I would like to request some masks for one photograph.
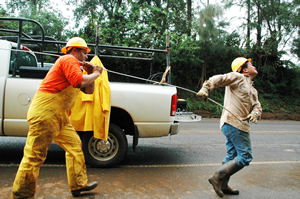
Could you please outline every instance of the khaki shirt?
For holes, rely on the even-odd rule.
[[[246,75],[236,72],[233,72],[222,75],[216,75],[212,77],[208,80],[204,82],[203,86],[207,87],[211,91],[216,88],[221,87],[225,87],[225,91],[224,106],[226,108],[234,114],[239,118],[242,119],[252,112],[256,112],[259,118],[261,117],[262,111],[261,105],[258,99],[258,94],[257,90],[253,87],[253,83],[251,80],[250,76]],[[220,127],[221,129],[225,122],[241,130],[246,132],[250,132],[249,121],[240,121],[230,113],[224,109],[223,110],[220,122]]]

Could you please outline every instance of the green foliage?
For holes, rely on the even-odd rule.
[[[45,35],[53,38],[60,41],[64,39],[63,34],[62,35],[64,28],[68,23],[59,10],[54,10],[48,1],[44,0],[36,0],[26,1],[12,0],[7,3],[8,10],[7,15],[21,17],[35,20],[41,24],[45,31]],[[24,22],[23,29],[24,33],[31,35],[41,35],[41,31],[39,27],[30,23]],[[18,29],[18,23],[12,23],[8,25],[14,29]]]
[[[292,53],[293,53],[298,56],[299,59],[300,57],[300,41],[299,37],[300,33],[300,9],[299,6],[296,10],[296,11],[293,15],[293,20],[294,18],[293,23],[294,27],[298,27],[298,31],[297,32],[296,37],[293,42],[292,47],[292,51],[291,49]],[[300,1],[298,0],[296,0],[295,3],[297,5],[299,5]]]
[[[186,15],[185,8],[186,4],[183,0],[177,1],[168,1],[160,3],[160,1],[99,1],[96,0],[92,1],[87,1],[83,0],[79,1],[74,1],[70,0],[69,3],[77,3],[77,7],[75,10],[75,16],[77,24],[86,17],[88,17],[88,25],[80,30],[80,35],[85,35],[85,37],[93,39],[95,36],[95,32],[89,31],[89,26],[94,26],[94,31],[96,25],[100,25],[100,43],[103,44],[117,45],[137,47],[150,48],[153,44],[155,48],[161,47],[162,37],[166,34],[167,30],[171,33],[182,35],[186,32]]]
[[[210,41],[215,42],[219,35],[219,30],[217,27],[215,18],[220,16],[221,14],[222,16],[222,11],[221,7],[217,6],[209,5],[204,8],[206,9],[201,10],[199,14],[200,16],[198,20],[198,23],[195,24],[196,28],[201,39],[206,41]]]
[[[300,39],[298,38],[294,40],[293,43],[292,52],[298,56],[299,59],[300,57]],[[299,33],[298,35],[300,35]]]
[[[1,4],[0,7],[0,17],[6,17],[7,13],[6,11],[2,6]]]
[[[63,16],[61,11],[53,9],[49,2],[45,0],[25,1],[11,0],[6,4],[8,9],[6,13],[6,17],[15,17],[26,18],[36,20],[44,29],[45,33],[44,37],[48,40],[54,40],[63,41],[67,38],[70,31],[66,31],[65,35],[63,35],[63,31],[68,22]],[[26,35],[35,37],[37,39],[41,38],[42,34],[42,31],[40,27],[34,23],[25,21],[22,24],[22,30]],[[19,23],[15,22],[5,22],[1,25],[5,28],[19,30]],[[51,50],[55,51],[59,51],[56,46],[49,44],[44,44],[43,49]],[[56,57],[48,56],[43,56],[43,61],[53,63],[56,59]],[[37,45],[29,45],[30,49],[34,51],[40,51],[41,47]],[[15,36],[15,38],[10,40],[17,42],[17,34],[5,34],[8,35]],[[42,57],[41,55],[37,55],[38,61],[41,61]],[[26,42],[22,44],[26,44]]]
[[[177,85],[195,91],[199,90],[202,82],[214,75],[227,73],[231,71],[231,63],[234,58],[242,56],[252,58],[252,63],[256,66],[259,73],[254,80],[255,86],[259,92],[260,99],[263,106],[263,111],[270,112],[284,111],[288,112],[299,111],[300,69],[291,62],[282,58],[285,52],[280,49],[288,43],[293,44],[291,52],[300,57],[300,42],[299,38],[300,30],[300,17],[299,0],[283,1],[268,0],[248,1],[225,0],[227,6],[238,5],[244,8],[249,8],[249,16],[241,28],[248,27],[249,33],[255,37],[248,38],[246,30],[244,35],[234,31],[230,33],[226,32],[230,21],[224,21],[222,17],[223,9],[219,6],[209,5],[197,12],[192,12],[193,22],[193,27],[189,30],[187,11],[187,1],[179,0],[63,0],[69,4],[76,5],[74,12],[76,27],[83,24],[77,32],[73,29],[66,30],[67,19],[63,18],[61,11],[53,10],[49,2],[45,0],[26,1],[12,0],[7,2],[7,11],[0,7],[0,16],[18,16],[37,20],[44,27],[47,36],[51,36],[58,40],[65,41],[74,36],[79,36],[83,38],[89,43],[95,43],[96,26],[100,26],[100,44],[147,48],[166,49],[166,34],[170,35],[171,74],[172,84]],[[140,77],[147,78],[154,75],[159,80],[166,67],[166,55],[155,53],[152,65],[154,73],[150,74],[150,61],[122,59],[114,59],[103,57],[101,59],[106,68],[123,73]],[[192,111],[197,109],[206,110],[212,112],[217,116],[221,115],[222,109],[209,101],[205,102],[196,98],[194,94],[178,89],[178,96],[188,101],[188,110]],[[99,49],[99,54],[104,55],[116,55],[132,57],[152,57],[148,54],[132,53]],[[224,88],[219,88],[210,94],[211,98],[221,103],[223,102]],[[141,82],[141,81],[119,75],[109,74],[110,81],[120,81]],[[29,34],[40,34],[38,28],[24,23],[24,30]],[[1,29],[9,25],[17,30],[18,25],[1,23]],[[96,50],[92,49],[92,54]]]

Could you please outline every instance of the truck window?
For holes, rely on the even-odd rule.
[[[20,66],[24,66],[37,67],[37,63],[36,58],[30,51],[26,51],[22,52],[19,52],[19,57],[17,63],[17,67],[16,74],[19,74],[19,68]],[[12,74],[13,72],[14,65],[15,55],[17,52],[12,50],[11,52],[10,63],[9,74]],[[17,49],[15,48],[14,48],[12,49]]]

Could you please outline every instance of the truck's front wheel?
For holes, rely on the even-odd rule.
[[[128,144],[127,139],[125,135],[122,131],[121,128],[114,124],[110,124],[109,130],[108,137],[107,141],[94,138],[93,136],[93,132],[85,132],[81,133],[82,147],[85,157],[86,163],[94,167],[111,167],[116,165],[120,163],[125,157],[127,153],[128,148]]]

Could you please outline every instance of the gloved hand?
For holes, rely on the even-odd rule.
[[[203,86],[196,95],[198,97],[204,100],[206,100],[207,99],[209,95],[209,91],[207,87]]]
[[[246,118],[242,119],[243,121],[248,120],[256,124],[257,124],[258,116],[259,115],[255,112],[251,112]]]

